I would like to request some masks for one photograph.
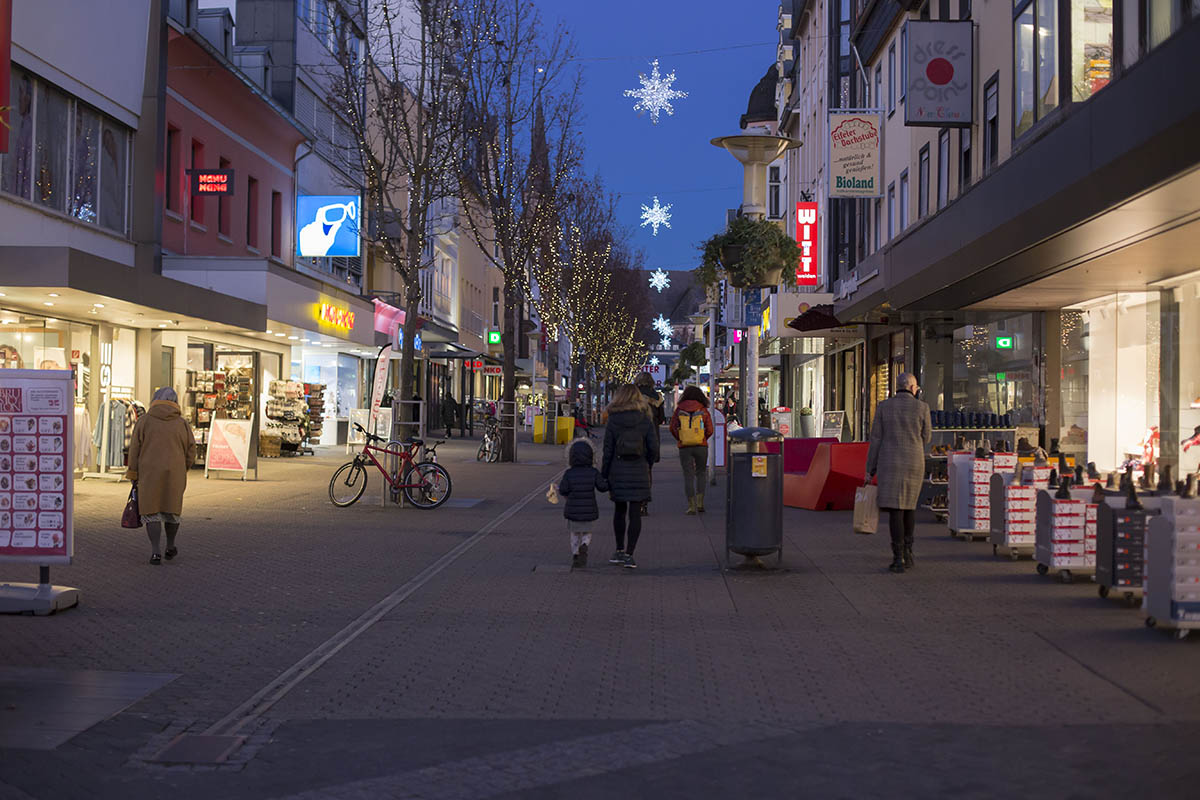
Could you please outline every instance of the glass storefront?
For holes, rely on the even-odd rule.
[[[345,443],[348,433],[350,410],[364,407],[369,390],[365,383],[369,379],[368,371],[363,368],[364,361],[356,355],[325,347],[294,347],[292,351],[291,380],[301,382],[308,388],[313,415],[323,418],[318,435],[313,443],[323,445]]]
[[[1021,426],[1039,425],[1042,417],[1038,387],[1040,383],[1035,355],[1040,349],[1040,318],[1031,313],[1024,313],[963,326],[953,330],[953,359],[951,399],[946,410],[1009,415],[1014,425]]]

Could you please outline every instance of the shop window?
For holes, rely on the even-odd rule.
[[[1014,132],[1018,136],[1031,129],[1036,122],[1058,106],[1058,0],[1025,0],[1017,3],[1014,24]]]
[[[231,217],[231,199],[228,195],[222,194],[217,196],[218,210],[218,234],[226,238],[230,237]],[[224,158],[219,158],[219,169],[228,171],[231,167],[231,162]]]
[[[129,131],[123,127],[105,119],[102,127],[99,178],[99,194],[100,198],[99,221],[102,226],[121,234],[126,234],[128,211],[127,204],[128,188]]]
[[[907,228],[908,224],[909,188],[909,178],[908,171],[904,170],[900,176],[899,189],[898,230],[902,232]]]
[[[960,196],[970,186],[972,178],[972,128],[962,128],[960,132],[959,179],[959,190]]]
[[[888,186],[887,197],[888,213],[887,229],[888,241],[891,241],[895,235],[895,199],[896,197],[895,186],[894,182]]]
[[[983,153],[984,173],[990,172],[996,165],[998,161],[999,128],[998,111],[998,75],[994,75],[985,86],[984,92],[985,96],[984,109],[985,117],[983,130],[984,134],[984,149]]]
[[[1145,24],[1147,47],[1151,49],[1155,48],[1177,31],[1182,23],[1182,6],[1179,0],[1144,0],[1146,19]]]
[[[167,133],[167,145],[166,168],[167,172],[166,191],[166,206],[168,210],[176,213],[180,212],[180,201],[181,197],[179,176],[180,170],[180,153],[181,131],[177,128],[169,126]]]
[[[888,55],[888,105],[889,113],[894,112],[896,103],[896,46],[894,42],[889,46]]]
[[[36,117],[35,174],[33,200],[42,205],[58,211],[66,211],[69,190],[68,177],[68,137],[62,133],[69,130],[70,104],[65,94],[39,80],[36,93]]]
[[[1039,351],[1040,329],[1034,314],[1025,314],[959,327],[953,333],[952,410],[1010,415],[1015,426],[1033,426],[1040,424],[1041,417],[1038,372],[1034,356]]]
[[[1087,4],[1076,2],[1070,4],[1071,65],[1072,99],[1077,102],[1086,100],[1109,83],[1112,75],[1113,43],[1113,0],[1090,0]]]
[[[73,140],[71,150],[72,191],[69,213],[81,220],[94,223],[97,219],[98,155],[101,123],[99,114],[85,106],[77,105],[76,109]]]
[[[874,199],[874,250],[878,250],[882,244],[881,237],[882,215],[882,199]]]
[[[972,11],[972,0],[959,0],[959,20],[967,20],[971,19]]]
[[[191,191],[191,180],[189,175],[186,192],[189,196],[190,214],[190,220],[202,226],[205,221],[205,197],[193,195]],[[190,167],[192,171],[204,169],[204,144],[194,139],[191,143],[191,158]]]
[[[944,129],[939,133],[938,146],[937,199],[936,197],[937,209],[942,209],[948,203],[950,146],[950,133],[948,129]]]
[[[271,255],[277,258],[281,256],[282,250],[282,244],[281,240],[282,232],[282,196],[280,192],[273,191],[271,197]]]
[[[246,228],[246,243],[249,248],[258,248],[258,226],[259,222],[258,205],[258,181],[254,178],[248,176],[247,185]]]
[[[928,143],[919,150],[918,197],[918,220],[928,215],[929,205],[930,161],[930,149]]]

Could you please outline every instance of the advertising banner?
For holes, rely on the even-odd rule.
[[[230,471],[241,472],[244,481],[248,467],[253,425],[253,418],[248,420],[212,419],[205,463],[205,477],[212,471]]]
[[[73,435],[72,373],[68,370],[0,369],[0,561],[31,561],[43,564],[70,564],[73,554],[73,484],[70,451]]]
[[[822,418],[822,438],[836,438],[840,440],[845,418],[845,411],[828,411],[823,413]]]
[[[801,252],[799,263],[796,272],[796,285],[802,287],[814,287],[819,285],[819,245],[818,204],[814,202],[796,202],[796,240]]]
[[[829,111],[828,161],[830,170],[829,193],[830,198],[875,198],[883,196],[882,149],[883,111],[871,109],[843,109]]]
[[[298,195],[296,201],[297,255],[303,257],[347,257],[360,255],[360,197],[356,195],[335,196],[313,195]]]
[[[973,120],[973,23],[969,21],[926,21],[912,20],[907,23],[908,33],[908,53],[905,122],[906,126],[963,127],[971,125]]]
[[[377,360],[372,390],[372,398],[370,411],[369,424],[364,427],[374,432],[383,396],[390,363],[391,345],[389,344],[382,347]]]

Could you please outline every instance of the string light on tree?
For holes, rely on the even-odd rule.
[[[652,325],[655,331],[659,333],[664,339],[669,341],[669,337],[673,331],[671,321],[660,314],[653,320]]]
[[[649,278],[650,287],[655,289],[660,293],[666,288],[670,287],[670,279],[667,273],[660,268],[653,271]]]
[[[688,93],[672,89],[672,85],[676,78],[673,70],[664,77],[659,73],[659,60],[651,61],[652,69],[650,76],[639,72],[640,89],[624,90],[624,96],[638,98],[633,110],[648,112],[652,123],[657,124],[659,120],[659,113],[664,110],[669,116],[674,114],[671,100],[686,98]]]
[[[670,221],[671,217],[670,210],[673,204],[668,204],[664,206],[660,205],[658,197],[653,196],[653,206],[641,205],[641,227],[652,225],[652,233],[656,236],[660,225],[670,229]]]

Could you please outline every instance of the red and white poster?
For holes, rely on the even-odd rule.
[[[814,202],[801,202],[796,203],[796,213],[795,226],[797,243],[801,251],[800,258],[796,273],[796,285],[804,287],[814,287],[819,285],[818,248],[818,204]]]
[[[212,471],[233,471],[241,473],[244,480],[248,467],[253,426],[253,418],[247,420],[213,419],[211,425],[205,463],[205,477]]]
[[[70,452],[73,440],[72,373],[68,370],[40,370],[0,369],[0,561],[31,561],[43,564],[69,564],[73,555],[73,487]]]
[[[372,401],[367,429],[371,431],[376,431],[376,423],[383,396],[391,358],[391,344],[386,344],[380,351],[376,365],[372,390]]]

